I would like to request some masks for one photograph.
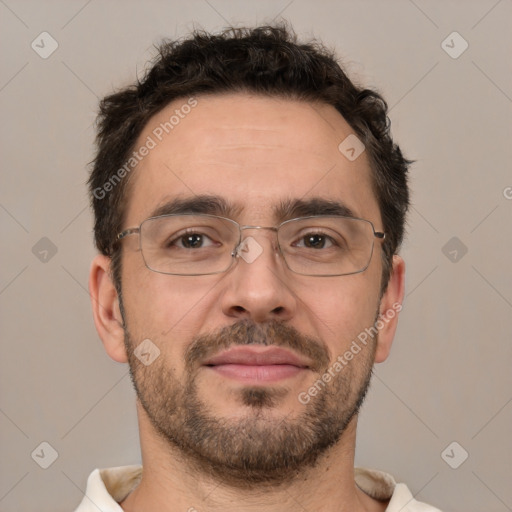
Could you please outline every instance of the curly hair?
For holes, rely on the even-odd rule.
[[[96,246],[100,252],[112,258],[111,270],[116,287],[120,293],[121,250],[115,241],[117,233],[122,229],[127,199],[127,188],[130,176],[119,179],[121,168],[130,157],[137,140],[150,118],[178,98],[217,93],[246,92],[310,102],[321,102],[335,107],[365,145],[371,168],[373,189],[378,203],[386,236],[383,245],[383,270],[381,292],[385,291],[391,272],[393,255],[397,253],[403,239],[405,219],[409,204],[407,173],[410,162],[404,158],[400,149],[392,140],[386,102],[376,91],[358,86],[351,81],[336,60],[334,53],[316,40],[301,44],[291,29],[282,24],[252,28],[230,28],[217,35],[195,30],[188,38],[176,41],[164,41],[158,48],[158,54],[143,78],[133,85],[107,96],[101,101],[97,121],[97,150],[88,184],[95,217],[94,233]],[[117,180],[106,195],[104,185],[117,177]]]

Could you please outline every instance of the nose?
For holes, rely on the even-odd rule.
[[[241,244],[237,249],[237,260],[226,276],[225,281],[226,288],[222,298],[222,311],[227,316],[238,319],[251,319],[256,322],[264,322],[272,320],[286,321],[293,317],[297,308],[297,300],[292,290],[291,276],[279,253],[275,234],[259,232],[256,236],[246,236]]]

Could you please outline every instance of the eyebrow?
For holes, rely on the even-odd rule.
[[[155,217],[163,215],[190,214],[205,214],[221,216],[235,220],[244,209],[244,204],[231,202],[222,197],[214,195],[200,195],[192,197],[175,198],[159,206],[151,212],[150,217]],[[273,212],[275,220],[281,222],[294,218],[321,215],[344,216],[354,218],[356,217],[351,209],[342,202],[318,197],[313,197],[307,200],[301,199],[292,199],[282,200],[278,205],[274,205]]]
[[[154,217],[163,215],[184,214],[206,214],[227,217],[235,217],[240,214],[243,209],[242,204],[234,204],[219,196],[211,195],[199,195],[193,197],[175,198],[159,206],[151,212],[150,217]]]
[[[285,201],[281,201],[280,205],[274,207],[274,214],[277,220],[283,221],[298,217],[304,217],[320,215],[345,216],[355,218],[353,211],[341,201],[331,200],[318,197],[313,197],[307,200],[299,199],[290,199]]]

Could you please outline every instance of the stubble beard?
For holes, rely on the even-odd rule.
[[[129,358],[130,372],[138,398],[154,429],[169,446],[173,454],[178,449],[182,459],[198,471],[235,486],[249,488],[257,484],[278,485],[289,482],[306,469],[315,467],[323,455],[340,440],[347,427],[362,405],[371,380],[376,338],[366,347],[303,407],[303,411],[294,418],[274,414],[289,389],[282,386],[255,387],[247,386],[239,391],[239,400],[250,412],[238,418],[218,417],[201,397],[194,363],[224,347],[254,343],[292,348],[316,361],[317,365],[311,385],[323,376],[331,361],[327,349],[320,340],[304,336],[293,328],[280,322],[257,324],[247,321],[240,321],[217,332],[196,338],[191,343],[185,358],[186,379],[183,383],[177,379],[172,369],[165,365],[165,357],[159,357],[150,366],[144,366],[136,357],[133,351],[136,345],[126,329],[125,342]]]

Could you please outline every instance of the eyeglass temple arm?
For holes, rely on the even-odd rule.
[[[130,235],[139,233],[140,232],[140,228],[138,227],[134,228],[130,228],[118,234],[116,238],[118,240],[120,240]]]

